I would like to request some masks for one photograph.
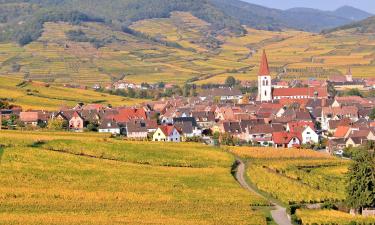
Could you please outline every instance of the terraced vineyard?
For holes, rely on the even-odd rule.
[[[297,210],[297,216],[301,219],[303,224],[334,224],[347,225],[356,223],[359,224],[374,224],[375,222],[375,218],[371,217],[367,217],[355,216],[345,213],[332,210]]]
[[[248,160],[248,166],[247,173],[250,183],[267,196],[280,201],[286,205],[301,204],[307,205],[324,202],[339,202],[345,200],[345,191],[346,183],[345,176],[350,162],[348,161],[337,159],[328,155],[310,150],[288,149],[231,147],[229,150],[240,157]],[[302,224],[348,224],[352,221],[359,223],[369,224],[374,223],[375,219],[372,217],[353,216],[347,213],[331,210],[316,210],[303,208],[297,210],[296,216],[301,220]]]
[[[91,103],[99,103],[104,105],[108,104],[112,104],[113,106],[132,105],[143,102],[143,99],[133,99],[120,97],[107,94],[104,94],[88,90],[67,88],[53,85],[47,87],[45,83],[35,82],[25,82],[20,79],[14,78],[0,77],[0,98],[5,98],[12,104],[21,106],[24,110],[31,109],[57,110],[63,106],[67,106],[71,107],[80,102]]]
[[[230,169],[233,159],[230,155],[220,150],[202,146],[201,144],[169,144],[125,142],[109,138],[109,136],[92,133],[83,134],[34,132],[33,133],[0,131],[0,142],[3,148],[0,164],[1,171],[0,178],[0,222],[6,224],[133,224],[266,224],[265,212],[256,209],[258,205],[268,205],[266,201],[242,189],[231,176]],[[250,206],[254,206],[254,210],[250,210]]]
[[[262,151],[262,149],[253,149],[240,148],[231,150],[243,157],[253,159],[249,162],[248,175],[252,183],[259,189],[270,194],[273,197],[287,204],[304,203],[316,203],[328,201],[339,201],[345,199],[345,180],[344,176],[349,162],[336,159],[325,154],[319,153],[309,150],[300,150],[296,149],[292,150],[281,150],[269,148]]]
[[[131,25],[131,29],[141,32],[144,36],[136,36],[119,31],[99,23],[83,23],[79,26],[65,23],[45,23],[43,35],[36,41],[23,47],[10,43],[0,43],[0,75],[46,81],[58,83],[73,83],[89,85],[97,83],[108,83],[119,80],[125,80],[138,83],[146,81],[150,83],[161,81],[182,84],[188,81],[193,81],[198,84],[224,82],[225,78],[230,75],[240,80],[251,80],[256,78],[260,56],[259,51],[264,48],[268,51],[269,59],[274,75],[282,71],[288,71],[282,77],[286,79],[297,77],[302,78],[312,77],[325,78],[331,74],[344,73],[348,66],[352,67],[353,75],[359,77],[370,77],[375,75],[374,63],[375,59],[374,51],[375,41],[370,35],[359,35],[342,31],[326,35],[321,35],[289,30],[281,32],[260,31],[248,28],[245,36],[238,37],[230,33],[224,33],[216,35],[210,33],[210,24],[199,19],[188,13],[174,12],[170,18],[142,20]],[[70,40],[66,33],[73,30],[81,31],[89,38],[99,41],[105,45],[96,47],[87,42],[77,42]],[[162,41],[174,44],[167,47]]]

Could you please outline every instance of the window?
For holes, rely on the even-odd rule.
[[[267,96],[267,91],[265,91],[264,95]]]

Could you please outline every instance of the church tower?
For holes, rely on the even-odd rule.
[[[353,79],[351,69],[349,66],[346,74],[347,75],[345,75],[347,83],[348,82],[353,82]]]
[[[260,67],[258,75],[258,101],[265,102],[272,101],[273,97],[272,96],[272,88],[271,77],[269,69],[268,61],[267,56],[265,50],[263,50],[263,53],[260,65]]]

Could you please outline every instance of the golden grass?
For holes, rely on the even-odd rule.
[[[354,222],[362,224],[371,224],[375,223],[375,217],[354,216],[347,213],[331,210],[308,210],[302,209],[304,210],[297,210],[296,215],[302,220],[302,224],[331,224],[348,225],[352,223],[350,222]]]
[[[80,102],[89,103],[97,102],[103,104],[112,104],[113,106],[134,105],[145,101],[141,99],[132,99],[96,92],[91,90],[75,89],[62,87],[53,85],[49,87],[45,87],[45,83],[34,82],[19,86],[23,81],[19,79],[4,77],[0,77],[0,98],[5,98],[10,99],[10,103],[21,106],[24,110],[31,109],[57,110],[63,106],[67,106],[71,107]]]
[[[282,159],[305,158],[310,158],[314,159],[327,158],[334,158],[326,153],[322,153],[311,150],[305,149],[292,149],[276,148],[250,147],[230,147],[230,151],[235,154],[239,156],[244,158],[265,159]]]
[[[0,224],[203,224],[267,224],[263,211],[250,210],[249,205],[265,205],[266,201],[241,188],[230,174],[230,166],[233,159],[228,153],[223,159],[224,152],[208,147],[200,148],[196,145],[183,144],[177,150],[175,145],[165,146],[159,142],[153,145],[148,151],[142,143],[134,142],[123,142],[123,154],[119,151],[114,159],[108,160],[104,158],[87,156],[48,150],[52,145],[56,146],[57,142],[51,139],[63,139],[74,148],[79,141],[81,146],[89,148],[108,136],[97,134],[55,133],[41,132],[36,133],[9,131],[5,132],[0,131],[0,144],[6,141],[9,145],[4,150],[0,164],[1,171],[0,176]],[[204,160],[207,167],[195,167],[191,168],[181,167],[160,166],[153,164],[130,163],[126,160],[129,149],[134,147],[141,153],[155,151],[165,155],[167,160],[177,160],[185,154],[181,151],[186,150],[185,156],[194,155],[196,159]],[[122,143],[116,140],[109,140],[108,145],[104,143],[97,146],[98,150],[105,148],[110,152],[115,153],[111,147],[113,143]],[[220,163],[213,167],[209,166],[214,158],[220,159]],[[46,140],[45,144],[29,146],[37,140]],[[154,154],[145,154],[150,159],[156,159]],[[202,157],[205,153],[210,152],[206,157]],[[180,151],[177,155],[174,150]]]

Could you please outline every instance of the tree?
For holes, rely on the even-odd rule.
[[[375,161],[374,152],[370,153],[367,149],[357,149],[353,157],[353,163],[349,166],[347,193],[347,201],[348,205],[354,209],[361,211],[364,207],[365,208],[375,207]]]
[[[66,129],[68,125],[67,121],[63,120],[55,119],[51,120],[49,120],[48,123],[48,129],[56,131],[64,130]]]
[[[87,125],[87,129],[88,131],[97,132],[98,130],[99,125],[97,123],[93,123],[91,122]]]
[[[373,120],[375,119],[375,108],[373,108],[369,115],[369,118]]]
[[[225,82],[226,86],[230,87],[234,87],[236,84],[236,80],[233,76],[229,76],[229,78],[228,76]]]
[[[9,108],[9,103],[8,102],[4,100],[0,100],[0,109],[5,109]]]
[[[351,89],[344,94],[347,96],[358,96],[363,97],[362,93],[358,90],[360,89],[354,88],[356,89]]]

